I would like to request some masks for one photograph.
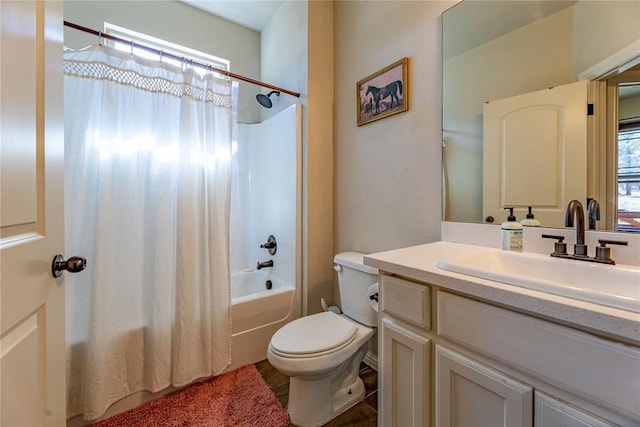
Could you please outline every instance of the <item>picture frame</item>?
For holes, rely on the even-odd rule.
[[[358,81],[356,85],[357,115],[357,127],[409,110],[408,77],[408,56],[397,61],[370,75]]]

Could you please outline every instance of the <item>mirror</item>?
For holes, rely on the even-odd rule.
[[[618,196],[617,179],[618,100],[612,101],[611,94],[618,94],[618,85],[629,85],[620,75],[640,63],[640,2],[579,0],[575,1],[504,1],[464,0],[445,12],[443,18],[443,221],[486,223],[483,208],[483,109],[484,103],[591,79],[587,90],[588,102],[595,104],[595,116],[587,122],[588,132],[585,165],[587,183],[581,183],[585,188],[586,196],[598,199],[604,212],[597,229],[618,230],[617,219]],[[517,219],[524,219],[527,207],[525,202],[515,208]],[[538,174],[545,176],[556,172],[541,167]],[[495,217],[495,225],[505,221],[507,214],[505,210],[503,216]],[[629,191],[637,191],[640,199],[640,184]],[[559,227],[563,224],[543,224],[543,226]],[[528,186],[536,187],[536,182],[527,182]],[[640,102],[624,100],[625,104]],[[557,203],[566,206],[564,199]],[[534,211],[545,208],[534,206]]]

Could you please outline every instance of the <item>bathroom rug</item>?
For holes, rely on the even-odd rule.
[[[93,424],[96,427],[205,427],[285,427],[290,425],[290,417],[257,370],[254,365],[246,365],[233,371],[196,383],[123,413],[119,414]]]

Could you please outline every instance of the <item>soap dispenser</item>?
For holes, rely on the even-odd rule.
[[[522,252],[523,248],[523,228],[521,223],[519,223],[513,213],[513,207],[506,207],[503,209],[511,211],[506,222],[501,223],[502,250]]]
[[[528,212],[525,219],[521,221],[521,225],[523,226],[536,227],[540,227],[541,225],[540,221],[536,219],[535,218],[533,213],[532,212],[532,208],[530,205],[528,208]]]

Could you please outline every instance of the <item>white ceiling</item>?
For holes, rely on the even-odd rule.
[[[284,0],[177,0],[183,3],[233,22],[260,32],[282,4]]]

